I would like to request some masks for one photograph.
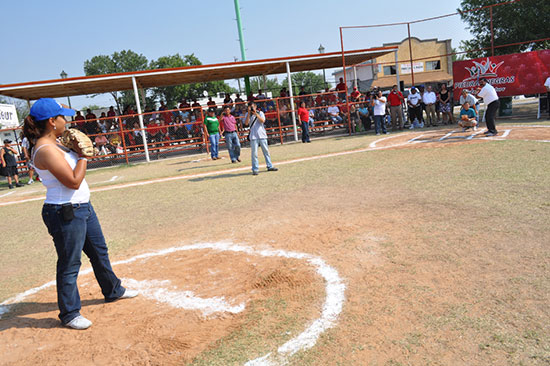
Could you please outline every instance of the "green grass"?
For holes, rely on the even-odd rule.
[[[308,224],[342,231],[314,249],[338,269],[348,282],[348,300],[337,327],[324,332],[315,348],[296,354],[290,365],[443,365],[442,355],[457,360],[472,357],[472,364],[496,364],[502,360],[511,365],[542,365],[550,361],[550,340],[548,304],[550,291],[550,162],[550,144],[519,141],[497,141],[472,144],[458,144],[437,148],[380,150],[279,166],[281,171],[254,176],[237,172],[95,193],[91,195],[109,244],[111,255],[115,260],[160,247],[197,241],[225,239],[283,247],[287,244],[278,242],[278,231],[292,232],[287,229],[307,216]],[[1,207],[0,272],[0,301],[54,278],[55,252],[40,217],[40,201]],[[269,352],[304,328],[304,314],[287,313],[288,298],[274,296],[249,305],[243,325],[211,346],[193,361],[193,365],[237,365]],[[190,157],[90,172],[87,179],[93,183],[120,176],[116,183],[234,168],[225,161],[190,163]],[[317,140],[310,144],[288,144],[270,147],[272,158],[276,161],[367,147],[376,137],[370,136]],[[366,237],[379,237],[374,254],[359,250]],[[404,327],[392,333],[380,319],[399,319]],[[360,262],[371,256],[377,256],[379,263]],[[231,238],[233,226],[244,232]],[[384,327],[389,331],[370,338]],[[250,167],[247,159],[239,166]]]

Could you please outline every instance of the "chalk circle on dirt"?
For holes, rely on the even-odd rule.
[[[311,322],[304,331],[277,348],[277,352],[272,352],[258,358],[246,362],[244,366],[275,366],[287,364],[290,357],[296,353],[313,347],[322,333],[328,329],[334,327],[342,310],[345,299],[345,286],[336,269],[330,266],[321,258],[310,254],[276,249],[256,249],[250,246],[240,245],[229,242],[218,242],[216,243],[200,243],[169,248],[158,251],[143,254],[124,260],[112,263],[112,266],[131,263],[143,259],[168,255],[176,252],[198,250],[210,250],[216,252],[223,252],[244,253],[251,256],[276,257],[300,260],[307,262],[325,282],[325,290],[326,294],[320,317]],[[129,288],[137,287],[145,297],[167,303],[172,306],[185,308],[190,301],[192,310],[201,310],[206,316],[211,310],[237,313],[244,309],[244,303],[233,306],[224,302],[223,298],[205,299],[193,298],[193,294],[172,294],[172,296],[161,296],[157,293],[147,291],[147,282],[142,282],[126,279],[125,282]],[[9,311],[10,307],[47,288],[55,286],[55,281],[51,281],[43,285],[26,291],[0,303],[0,316]],[[80,272],[82,276],[91,273],[93,269],[89,268]],[[201,301],[205,302],[205,306]]]

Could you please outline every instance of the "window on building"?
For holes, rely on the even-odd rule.
[[[427,61],[426,64],[426,69],[427,71],[436,70],[440,70],[441,68],[441,61],[439,60],[437,61]]]
[[[390,65],[392,66],[385,66],[383,67],[384,73],[384,75],[394,75],[396,74],[396,70],[395,65]]]

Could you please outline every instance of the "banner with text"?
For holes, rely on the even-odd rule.
[[[16,108],[14,105],[0,104],[0,128],[13,128],[18,126],[19,124]]]
[[[545,81],[550,75],[550,50],[542,50],[522,53],[480,58],[471,60],[457,61],[453,62],[454,99],[458,100],[460,96],[462,89],[472,90],[479,87],[479,79],[484,77],[496,90],[499,96],[509,96],[544,93],[546,92],[544,85]]]

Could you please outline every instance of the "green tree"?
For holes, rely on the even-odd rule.
[[[202,82],[164,87],[152,88],[153,95],[156,100],[164,100],[169,108],[175,106],[178,102],[185,98],[201,98],[205,90],[210,96],[220,92],[227,93],[232,93],[236,91],[223,81],[212,81],[210,82]],[[156,60],[150,62],[150,69],[158,69],[175,68],[201,65],[201,62],[194,54],[182,56],[178,54],[160,57]]]
[[[311,94],[319,92],[324,91],[324,83],[323,76],[310,71],[305,72],[298,72],[291,75],[294,96],[298,94],[301,86],[304,86],[305,90],[308,94]],[[288,88],[288,80],[285,78],[282,83],[282,86]]]
[[[146,57],[141,54],[138,54],[130,50],[124,50],[119,52],[115,52],[111,55],[97,55],[84,62],[84,71],[86,75],[98,75],[118,73],[144,70],[148,69],[148,61]],[[110,93],[113,97],[117,106],[119,113],[121,113],[123,108],[128,105],[133,105],[135,101],[134,93],[131,89],[126,91],[114,91]]]
[[[279,96],[280,91],[283,87],[279,83],[276,77],[272,78],[266,78],[265,83],[265,88],[264,83],[263,77],[255,77],[250,79],[251,85],[251,92],[256,95],[261,88],[264,93],[268,91],[272,92],[274,97]]]
[[[550,0],[524,0],[518,2],[492,7],[494,42],[495,46],[536,40],[550,37]],[[468,51],[467,56],[471,58],[491,56],[491,43],[490,12],[489,8],[473,11],[472,10],[485,6],[503,2],[503,0],[462,0],[458,11],[461,17],[468,25],[467,29],[472,33],[473,39],[461,42],[461,49]],[[531,42],[520,45],[495,48],[495,55],[499,55],[533,50],[550,48],[550,41]]]

